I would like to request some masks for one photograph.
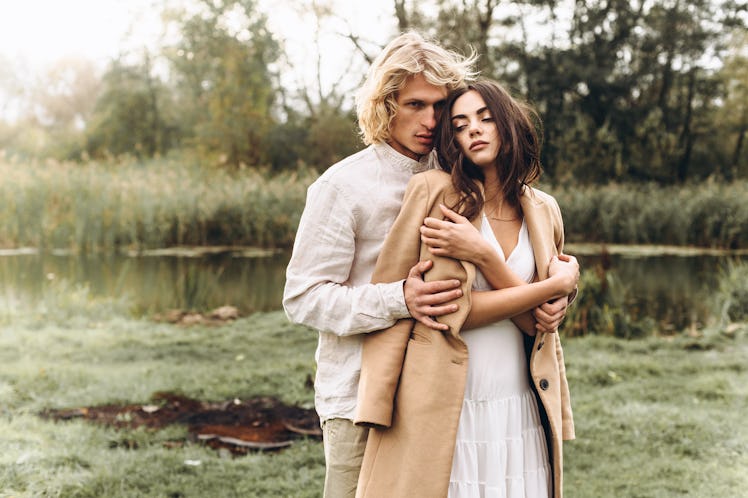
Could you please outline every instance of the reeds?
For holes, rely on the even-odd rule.
[[[23,163],[0,156],[0,248],[32,247],[83,252],[125,249],[139,250],[186,245],[235,245],[273,247],[291,247],[309,185],[319,173],[311,168],[271,175],[267,170],[247,169],[233,172],[200,166],[195,159],[181,156],[139,163],[131,160],[77,163],[52,161]],[[652,184],[616,184],[597,186],[545,188],[558,199],[563,213],[568,241],[643,244],[686,245],[729,249],[748,248],[748,180],[726,184],[708,181],[694,185],[663,187]]]
[[[144,164],[126,160],[105,163],[89,162],[83,164],[51,161],[25,164],[0,157],[0,248],[31,247],[85,252],[124,249],[138,250],[186,245],[238,245],[272,247],[286,247],[291,245],[303,205],[307,187],[318,175],[312,169],[272,176],[261,169],[230,172],[212,168],[202,168],[193,161],[180,158],[158,159]]]
[[[555,196],[562,210],[568,240],[578,242],[598,242],[632,244],[655,244],[732,249],[748,248],[748,182],[719,183],[712,180],[699,184],[663,187],[652,184],[612,184],[604,186],[549,188],[548,192]]]

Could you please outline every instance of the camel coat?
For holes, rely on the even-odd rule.
[[[433,268],[424,275],[427,281],[454,278],[460,279],[463,296],[457,300],[459,311],[439,318],[450,326],[449,332],[434,331],[411,319],[400,320],[388,329],[367,335],[363,346],[361,375],[355,424],[371,427],[358,484],[356,497],[383,498],[434,498],[446,496],[450,476],[458,423],[463,401],[467,371],[468,351],[459,331],[469,312],[475,268],[471,263],[432,255],[420,242],[419,228],[426,216],[442,218],[439,203],[453,205],[457,197],[448,174],[435,169],[414,176],[408,186],[401,211],[389,233],[379,257],[372,279],[374,283],[395,281],[404,277],[412,266],[422,259],[434,260]],[[540,413],[545,428],[554,479],[554,498],[562,498],[562,440],[575,438],[562,349],[557,333],[526,337],[531,382],[538,397]],[[559,208],[553,197],[528,187],[520,200],[536,259],[536,278],[547,279],[549,262],[552,256],[561,252],[563,244],[563,227]]]

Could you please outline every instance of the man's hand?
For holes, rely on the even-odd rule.
[[[422,275],[432,267],[432,261],[427,260],[420,262],[411,268],[404,284],[404,292],[405,302],[412,317],[432,329],[445,331],[449,329],[448,325],[437,322],[434,318],[458,311],[458,304],[446,304],[462,295],[459,280],[444,280],[425,283]]]
[[[535,328],[537,332],[546,333],[555,332],[565,317],[568,304],[568,297],[564,296],[551,302],[545,303],[532,311],[533,315],[537,322]]]

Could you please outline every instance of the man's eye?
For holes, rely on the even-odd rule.
[[[488,122],[493,121],[493,118],[491,117],[485,117],[481,120],[484,122]]]

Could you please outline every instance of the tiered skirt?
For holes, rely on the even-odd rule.
[[[546,442],[535,397],[529,386],[522,334],[509,320],[463,333],[470,353],[468,377],[458,431],[449,488],[449,498],[546,498],[551,496],[551,471]]]

